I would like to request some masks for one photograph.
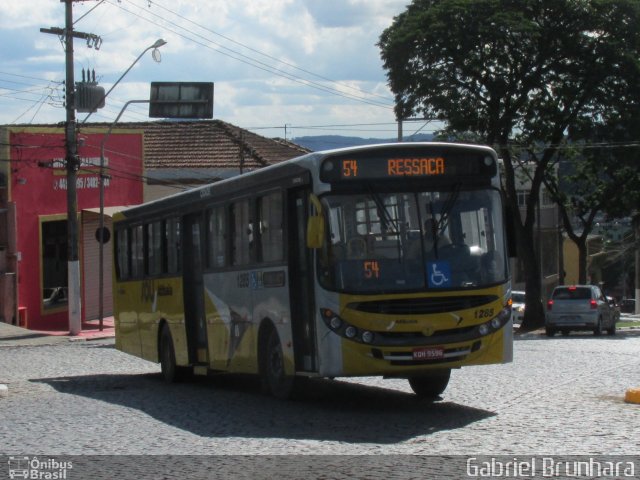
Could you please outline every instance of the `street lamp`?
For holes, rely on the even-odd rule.
[[[104,281],[103,277],[104,273],[104,244],[105,240],[104,213],[104,174],[105,144],[113,128],[128,105],[133,102],[128,102],[114,121],[105,135],[101,143],[100,160],[99,185],[100,199],[99,226],[99,327],[99,331],[103,331],[104,303]],[[153,49],[152,55],[154,60],[159,63],[162,59],[158,49],[167,43],[164,39],[158,39],[154,44],[148,47],[143,51],[105,94],[104,97],[106,97],[142,57],[148,51]],[[83,124],[88,119],[92,112],[91,111],[83,121]]]
[[[127,69],[103,96],[98,103],[99,105],[119,83],[135,65],[144,55],[148,51],[153,49],[152,56],[155,61],[159,63],[161,60],[161,55],[158,49],[167,43],[164,39],[158,39],[150,46],[145,49],[141,53]],[[82,122],[84,124],[87,120],[94,112],[92,111],[87,115]],[[96,108],[91,110],[98,110]]]

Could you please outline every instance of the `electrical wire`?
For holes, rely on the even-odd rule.
[[[187,18],[180,14],[165,7],[156,1],[148,0],[149,6],[153,5],[183,20],[208,32],[223,39],[257,54],[292,68],[308,75],[333,83],[340,85],[341,87],[353,90],[360,94],[364,94],[376,97],[391,103],[393,102],[389,97],[370,92],[364,92],[360,89],[334,80],[307,70],[296,65],[263,52],[235,40]],[[131,0],[124,0],[138,8]],[[176,27],[178,25],[172,22]],[[161,17],[165,20],[167,18]]]
[[[164,28],[173,33],[185,39],[204,47],[253,67],[303,85],[309,87],[317,89],[333,95],[371,105],[393,110],[393,104],[384,104],[370,100],[351,94],[347,94],[335,88],[328,86],[306,79],[294,75],[243,54],[220,44],[210,39],[191,31],[172,22],[168,21],[167,22],[175,27],[203,40],[208,43],[204,43],[174,29],[169,28],[129,10],[119,4],[115,4],[110,0],[104,0],[109,4],[154,25]],[[167,21],[158,15],[151,13],[152,15],[161,18],[163,21]],[[220,48],[213,48],[210,44],[215,45]]]
[[[13,76],[27,79],[31,79],[41,81],[49,82],[49,83],[53,82],[61,85],[65,82],[59,81],[55,81],[39,77],[28,76],[20,74],[11,73],[2,71],[0,71],[0,74],[5,75]]]

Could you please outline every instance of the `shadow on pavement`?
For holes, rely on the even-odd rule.
[[[354,443],[395,443],[444,430],[453,430],[496,415],[492,412],[449,402],[428,403],[409,393],[334,380],[313,380],[308,383],[301,401],[281,401],[260,393],[257,380],[252,377],[225,376],[196,378],[187,383],[170,385],[163,382],[158,374],[130,375],[114,374],[35,379],[31,381],[49,385],[61,393],[81,396],[138,410],[162,422],[204,437],[222,437],[273,438],[327,440]]]

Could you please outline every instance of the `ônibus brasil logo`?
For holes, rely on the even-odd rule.
[[[67,471],[73,468],[72,461],[60,461],[51,458],[41,459],[37,457],[21,456],[10,456],[8,461],[9,469],[9,479],[27,479],[50,480],[60,480],[67,479]]]

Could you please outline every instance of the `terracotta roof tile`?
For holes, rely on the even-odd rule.
[[[244,169],[248,170],[262,167],[308,153],[309,150],[296,144],[279,139],[269,139],[219,120],[211,121],[181,122],[162,121],[158,122],[122,123],[117,125],[122,128],[139,128],[144,130],[145,169],[180,168],[238,168],[242,159]]]
[[[142,122],[121,122],[116,125],[116,131],[120,129],[144,131],[144,169],[150,174],[153,170],[159,174],[158,178],[181,178],[175,171],[183,170],[186,176],[192,180],[217,179],[225,177],[219,173],[224,170],[239,171],[242,158],[242,170],[247,171],[273,164],[310,152],[306,148],[284,140],[267,138],[220,120],[209,121],[164,121]],[[89,123],[84,125],[79,125],[79,130],[100,128],[109,129],[111,123]],[[10,127],[48,127],[64,132],[60,125],[30,125],[14,125]],[[203,172],[201,177],[198,172],[200,168]]]

